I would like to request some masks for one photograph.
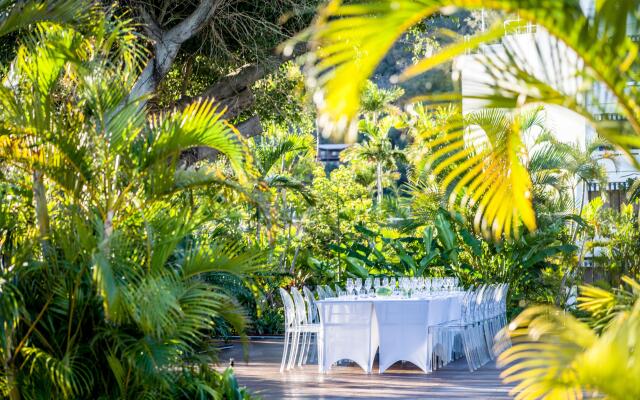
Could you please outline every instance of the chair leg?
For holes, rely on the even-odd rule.
[[[280,372],[284,372],[285,364],[287,360],[287,355],[290,342],[289,337],[290,339],[291,332],[285,332],[285,338],[283,350],[282,359],[280,368]]]
[[[303,361],[305,357],[305,354],[307,346],[307,341],[309,337],[309,333],[305,331],[302,335],[302,340],[300,344],[300,353],[297,361],[297,365],[298,367],[302,366]]]
[[[291,349],[288,364],[286,369],[290,369],[294,367],[296,359],[297,359],[298,345],[299,340],[300,332],[293,332]]]
[[[465,355],[470,372],[473,372],[475,368],[474,367],[474,362],[472,358],[471,345],[466,327],[464,328],[463,328],[461,332],[462,340],[463,351]]]
[[[311,345],[312,339],[313,339],[315,335],[313,332],[308,334],[309,336],[308,335],[307,345],[305,351],[305,356],[303,360],[303,364],[307,364],[309,362],[310,356],[309,358],[310,353],[313,348]]]

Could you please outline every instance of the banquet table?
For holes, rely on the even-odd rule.
[[[383,372],[397,361],[409,361],[426,372],[431,371],[430,358],[432,347],[432,338],[429,331],[429,327],[460,320],[464,293],[457,292],[432,295],[419,298],[382,297],[353,299],[354,298],[333,298],[317,301],[320,318],[320,330],[318,340],[319,369],[322,373],[328,371],[333,363],[343,359],[350,359],[362,367],[367,373],[371,372],[376,351],[379,353],[379,374]]]

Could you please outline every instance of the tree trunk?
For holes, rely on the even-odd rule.
[[[138,99],[150,93],[154,93],[162,80],[169,71],[174,62],[180,48],[181,43],[170,42],[165,37],[164,33],[160,40],[154,45],[154,57],[149,60],[135,84],[129,97],[133,99]]]
[[[138,8],[139,14],[144,23],[144,28],[148,36],[154,41],[153,56],[148,62],[134,86],[130,95],[131,99],[138,99],[148,94],[155,92],[159,84],[169,71],[183,43],[198,33],[205,25],[217,7],[221,2],[217,0],[201,0],[194,12],[167,31],[163,30],[142,3]]]

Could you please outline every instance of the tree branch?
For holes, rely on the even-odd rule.
[[[263,131],[260,119],[258,115],[254,115],[254,116],[238,124],[236,128],[242,135],[244,137],[248,138],[260,135]]]
[[[169,30],[165,35],[165,40],[178,44],[182,44],[205,26],[205,24],[219,4],[220,0],[201,0],[201,2],[193,13]]]
[[[158,23],[149,12],[142,4],[138,4],[138,12],[143,22],[143,28],[148,37],[154,41],[160,41],[163,33],[163,32]]]

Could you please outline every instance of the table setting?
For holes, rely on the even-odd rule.
[[[384,276],[371,278],[347,278],[345,290],[338,290],[337,296],[316,301],[319,315],[318,356],[320,372],[326,372],[336,362],[343,359],[349,359],[360,365],[365,372],[371,373],[376,352],[380,358],[378,372],[382,373],[397,361],[407,361],[414,364],[426,373],[432,371],[430,356],[433,344],[429,328],[435,326],[460,319],[464,291],[459,288],[457,278],[388,277]]]

